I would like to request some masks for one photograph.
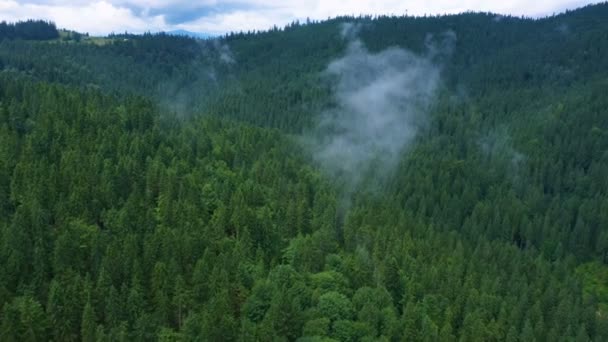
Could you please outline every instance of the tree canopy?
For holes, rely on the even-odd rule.
[[[599,341],[608,340],[608,102],[608,4],[603,3],[539,20],[478,13],[430,17],[342,17],[320,22],[297,23],[263,32],[232,33],[220,38],[201,40],[164,34],[122,35],[63,40],[53,36],[54,24],[34,21],[0,26],[0,341],[148,341]],[[325,70],[349,50],[349,41],[340,33],[346,23],[357,26],[357,37],[372,56],[394,47],[416,55],[431,54],[442,80],[412,143],[400,152],[393,170],[380,179],[364,173],[355,185],[327,172],[305,139],[338,104],[335,85]]]

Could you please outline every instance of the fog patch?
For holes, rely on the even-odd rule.
[[[448,57],[452,55],[455,45],[457,41],[457,37],[456,33],[452,30],[448,30],[440,34],[427,34],[425,38],[425,46],[427,50],[426,57],[434,61],[435,63],[442,62]]]
[[[357,38],[362,26],[360,23],[356,23],[346,22],[347,23],[342,23],[340,26],[340,34],[342,38],[346,40],[351,41]]]
[[[216,39],[214,40],[213,41],[213,46],[217,54],[219,61],[226,64],[232,64],[236,63],[236,61],[232,52],[228,44],[227,43],[223,43]]]
[[[427,36],[425,52],[419,55],[399,47],[391,47],[379,52],[370,52],[361,40],[349,38],[360,29],[352,25],[344,24],[341,29],[341,35],[350,41],[344,55],[330,63],[323,74],[332,84],[334,105],[332,109],[322,112],[316,128],[304,140],[313,153],[313,157],[327,174],[346,187],[347,191],[353,191],[366,179],[383,180],[394,171],[402,155],[412,144],[418,131],[428,120],[428,113],[435,100],[440,83],[440,69],[438,60],[453,48],[455,34],[451,32],[440,35],[440,42],[433,36]]]
[[[203,108],[210,95],[216,89],[221,86],[222,79],[228,76],[230,71],[236,63],[236,59],[228,44],[219,39],[199,40],[198,42],[199,54],[189,63],[181,67],[182,69],[176,76],[165,80],[157,86],[159,97],[158,102],[162,108],[174,114],[179,118],[186,118]]]
[[[518,177],[518,171],[522,166],[526,159],[524,154],[517,150],[513,145],[512,139],[506,128],[502,127],[491,132],[479,139],[478,144],[484,156],[490,161],[506,162],[507,170],[508,174],[513,177]]]

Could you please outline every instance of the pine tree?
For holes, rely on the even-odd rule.
[[[81,330],[81,340],[84,342],[92,342],[96,341],[96,333],[97,327],[95,315],[93,307],[89,300],[85,305],[82,317]]]

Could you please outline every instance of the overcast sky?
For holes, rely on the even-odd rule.
[[[232,31],[263,30],[276,25],[280,27],[295,20],[318,19],[353,14],[405,14],[414,15],[458,13],[470,10],[536,17],[549,15],[600,1],[582,0],[396,0],[106,0],[102,1],[90,0],[0,0],[0,21],[14,21],[32,18],[52,20],[61,28],[66,28],[97,35],[128,31],[134,33],[164,31],[179,29],[211,34],[220,34]]]

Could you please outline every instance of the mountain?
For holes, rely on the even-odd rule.
[[[428,17],[388,16],[340,17],[316,23],[296,23],[264,32],[236,33],[205,40],[166,33],[52,40],[54,25],[38,23],[39,36],[17,37],[9,26],[28,32],[28,24],[5,24],[0,45],[0,340],[107,340],[456,341],[608,341],[608,114],[608,2],[537,20],[480,13]]]

